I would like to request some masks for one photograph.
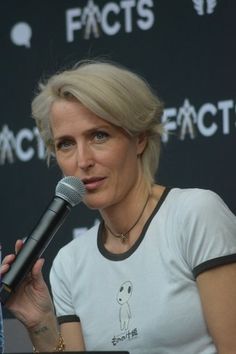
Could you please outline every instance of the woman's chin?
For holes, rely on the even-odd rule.
[[[95,210],[101,210],[105,208],[106,204],[104,202],[97,200],[92,200],[85,198],[87,199],[83,200],[84,204],[90,209]]]

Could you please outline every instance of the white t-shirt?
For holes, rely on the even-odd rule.
[[[103,223],[96,226],[61,249],[54,261],[50,276],[56,312],[60,322],[81,321],[86,350],[126,350],[133,354],[217,354],[216,349],[207,329],[203,315],[195,276],[207,269],[236,261],[236,218],[227,207],[219,196],[213,192],[199,189],[182,189],[174,188],[165,192],[146,224],[139,239],[129,251],[120,255],[112,254],[105,249],[101,241]]]

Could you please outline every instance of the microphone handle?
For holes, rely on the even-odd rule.
[[[51,202],[41,217],[38,223],[24,243],[23,247],[17,255],[9,270],[2,278],[0,292],[0,301],[4,305],[12,293],[30,271],[37,260],[45,250],[49,244],[71,209],[71,205],[61,198],[56,196]]]

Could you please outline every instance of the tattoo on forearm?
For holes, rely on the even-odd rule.
[[[39,335],[48,331],[48,327],[47,326],[43,326],[45,327],[42,327],[38,329],[33,332],[34,334]]]

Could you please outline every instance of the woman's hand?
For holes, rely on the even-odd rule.
[[[34,265],[31,271],[22,282],[16,290],[10,297],[7,301],[5,306],[8,310],[12,312],[15,317],[19,320],[29,329],[36,327],[48,317],[54,316],[54,311],[52,301],[50,296],[49,291],[45,282],[42,275],[42,268],[44,263],[44,259],[38,259]],[[9,270],[10,266],[14,261],[17,255],[13,254],[8,254],[3,260],[0,269],[0,275],[2,276]],[[18,239],[15,245],[15,250],[16,254],[20,251],[23,246],[23,241]]]

